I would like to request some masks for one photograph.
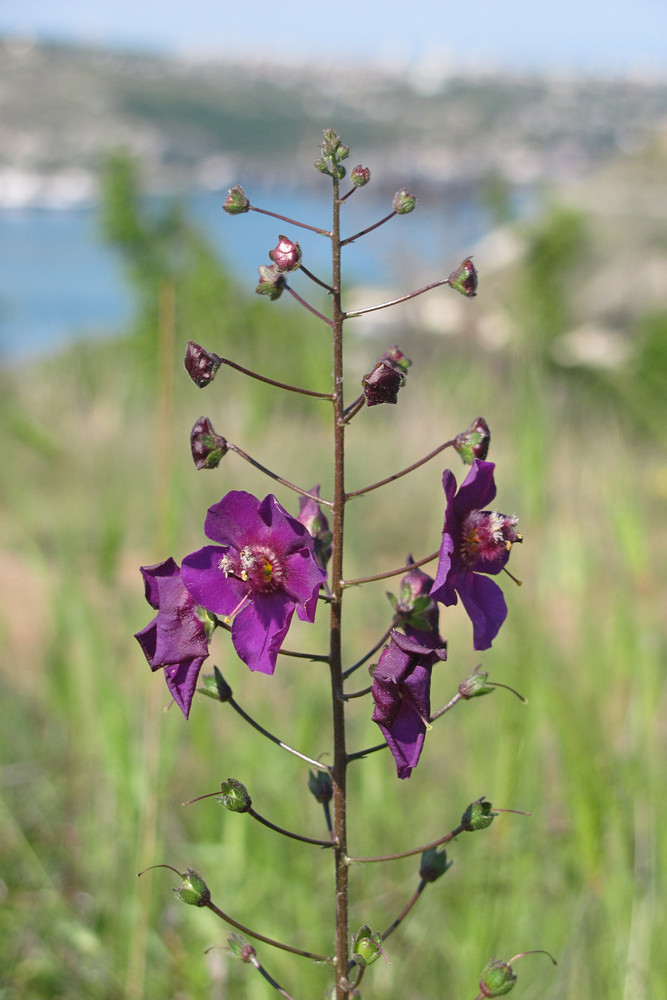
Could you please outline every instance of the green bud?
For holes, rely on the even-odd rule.
[[[268,295],[272,301],[278,299],[282,293],[285,283],[285,278],[274,263],[273,265],[261,265],[258,269],[260,277],[259,282],[255,290],[257,294]]]
[[[448,862],[446,850],[438,851],[438,848],[430,848],[422,853],[419,873],[422,880],[429,883],[434,882],[446,872],[453,862]]]
[[[227,943],[232,954],[244,962],[249,964],[256,955],[256,950],[250,942],[240,934],[234,933],[228,936]]]
[[[371,179],[371,174],[370,169],[359,164],[352,169],[350,173],[350,179],[355,187],[362,187],[369,183]]]
[[[327,162],[323,157],[319,157],[314,163],[314,168],[319,172],[329,174],[331,173]]]
[[[473,421],[465,431],[458,434],[454,440],[454,448],[461,457],[465,464],[472,465],[475,458],[485,460],[488,453],[490,442],[490,430],[484,418],[480,416]]]
[[[382,946],[382,937],[380,933],[372,933],[369,925],[362,925],[357,934],[353,936],[353,943],[352,952],[354,960],[361,968],[365,968],[379,958],[383,953]]]
[[[250,207],[249,201],[243,189],[240,185],[236,185],[229,190],[227,197],[222,207],[226,213],[231,215],[244,213],[248,211]]]
[[[512,990],[517,979],[509,963],[498,961],[493,961],[486,966],[482,974],[479,986],[481,995],[486,998],[492,998],[504,995]]]
[[[461,819],[461,824],[464,830],[468,832],[472,832],[489,827],[498,814],[493,812],[491,803],[482,798],[470,804],[465,811]]]
[[[242,813],[250,810],[252,803],[251,797],[242,783],[233,778],[229,778],[221,783],[221,794],[215,796],[217,802],[222,805],[230,811]]]
[[[204,676],[198,689],[199,692],[213,699],[223,702],[229,701],[232,696],[232,689],[222,675],[217,666],[213,666],[214,674]]]
[[[460,684],[458,689],[461,696],[466,700],[493,692],[496,688],[492,685],[487,683],[488,672],[477,669]]]
[[[398,214],[407,214],[415,208],[416,202],[416,197],[408,192],[407,188],[403,188],[395,194],[393,201],[393,209]]]
[[[206,884],[200,875],[192,869],[188,868],[182,876],[182,883],[180,887],[174,887],[173,891],[183,903],[200,907],[205,906],[210,902],[210,892]]]
[[[477,294],[478,280],[477,272],[470,257],[464,260],[455,271],[452,272],[447,279],[450,286],[460,293],[467,297],[473,297]]]

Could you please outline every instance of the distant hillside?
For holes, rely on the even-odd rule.
[[[0,42],[0,179],[53,174],[76,168],[94,175],[103,151],[119,145],[129,147],[143,162],[148,182],[155,188],[190,186],[224,187],[237,178],[241,164],[245,179],[255,176],[289,182],[292,164],[316,155],[322,127],[333,125],[370,167],[381,162],[387,186],[400,182],[467,184],[489,176],[519,183],[581,176],[617,152],[642,147],[667,118],[667,83],[490,76],[462,76],[427,80],[350,68],[251,65],[218,61],[189,61],[52,44],[44,46],[7,38]]]

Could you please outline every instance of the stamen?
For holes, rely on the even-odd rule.
[[[222,618],[223,622],[229,625],[232,619],[242,608],[250,599],[250,594],[245,594],[235,609],[227,615]]]
[[[505,572],[513,581],[518,586],[522,586],[522,581],[517,578],[510,572],[504,567],[503,568],[503,572]]]

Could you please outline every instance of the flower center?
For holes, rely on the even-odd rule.
[[[519,519],[496,512],[473,510],[468,513],[463,522],[460,547],[461,555],[464,562],[471,567],[481,561],[493,562],[506,555],[514,542],[521,542],[523,537],[514,530]]]
[[[247,584],[249,594],[266,594],[271,593],[280,588],[284,581],[284,569],[275,552],[267,546],[261,545],[247,545],[237,553],[233,549],[224,554],[219,562],[219,568],[228,576],[234,577]]]

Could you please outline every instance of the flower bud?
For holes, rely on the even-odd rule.
[[[482,798],[470,804],[465,811],[461,819],[461,825],[465,831],[472,832],[489,827],[498,814],[493,812],[491,803]]]
[[[217,467],[228,450],[226,439],[215,432],[209,418],[202,416],[196,422],[191,431],[190,440],[192,456],[197,469],[212,469]]]
[[[488,672],[476,669],[460,684],[458,689],[460,696],[467,700],[493,692],[495,689],[493,685],[487,684]]]
[[[257,294],[268,295],[272,301],[278,299],[282,293],[285,283],[285,279],[275,264],[271,265],[261,265],[258,269],[260,277],[259,282],[255,290]]]
[[[198,691],[208,697],[223,703],[229,701],[232,697],[233,692],[230,686],[224,678],[217,666],[213,665],[214,675],[207,675],[202,678],[200,687],[198,687]]]
[[[314,168],[319,172],[323,173],[330,174],[329,166],[326,161],[323,157],[319,157],[314,163]]]
[[[456,270],[451,273],[447,279],[450,286],[457,291],[467,297],[473,297],[477,294],[478,280],[477,272],[472,262],[472,258],[466,258],[459,266]]]
[[[288,272],[296,270],[300,265],[302,257],[302,253],[299,244],[290,240],[285,235],[280,235],[278,244],[275,249],[269,252],[270,259],[273,260],[279,272]]]
[[[210,892],[206,884],[200,875],[192,869],[188,868],[182,876],[182,883],[180,887],[174,887],[173,891],[183,903],[200,907],[205,906],[210,902]]]
[[[510,964],[500,961],[493,961],[486,966],[482,974],[479,985],[481,997],[492,998],[504,995],[511,991],[517,979]]]
[[[490,430],[484,418],[480,416],[473,421],[465,431],[458,434],[454,440],[454,448],[461,457],[464,463],[471,465],[475,459],[486,460],[490,443]]]
[[[330,802],[333,794],[333,782],[331,776],[328,772],[320,771],[314,772],[309,770],[308,785],[309,790],[319,804],[324,804]]]
[[[419,874],[421,879],[426,882],[434,882],[446,872],[451,866],[453,862],[448,862],[446,850],[438,851],[438,848],[430,848],[422,853]]]
[[[395,369],[385,362],[378,360],[373,371],[364,375],[361,381],[367,405],[371,406],[385,403],[396,404],[398,392],[405,380],[405,374]]]
[[[359,164],[352,169],[350,173],[350,179],[353,185],[358,188],[365,186],[370,182],[371,176],[370,169]]]
[[[356,964],[364,968],[376,961],[383,953],[381,945],[382,941],[382,937],[380,933],[372,933],[369,925],[363,925],[353,937],[352,955]]]
[[[226,213],[231,215],[244,213],[248,211],[250,207],[249,201],[243,189],[240,185],[236,185],[229,190],[227,197],[222,207]]]
[[[408,192],[407,188],[403,188],[395,194],[393,201],[393,210],[398,214],[407,214],[415,208],[416,202],[416,197]]]
[[[240,934],[232,933],[227,939],[227,943],[231,953],[245,963],[250,963],[256,956],[256,950],[250,942]]]
[[[191,340],[187,342],[184,365],[190,377],[197,387],[202,388],[209,384],[214,378],[223,360],[217,354],[207,351],[197,343]]]
[[[310,497],[301,497],[299,501],[300,508],[297,520],[306,527],[314,541],[314,556],[321,568],[325,570],[332,553],[332,540],[333,536],[327,519],[317,502]],[[319,497],[320,485],[316,485],[309,492]]]
[[[250,810],[252,803],[251,797],[242,783],[233,778],[229,778],[225,781],[221,782],[221,794],[215,796],[217,802],[222,805],[230,811],[243,813]]]

